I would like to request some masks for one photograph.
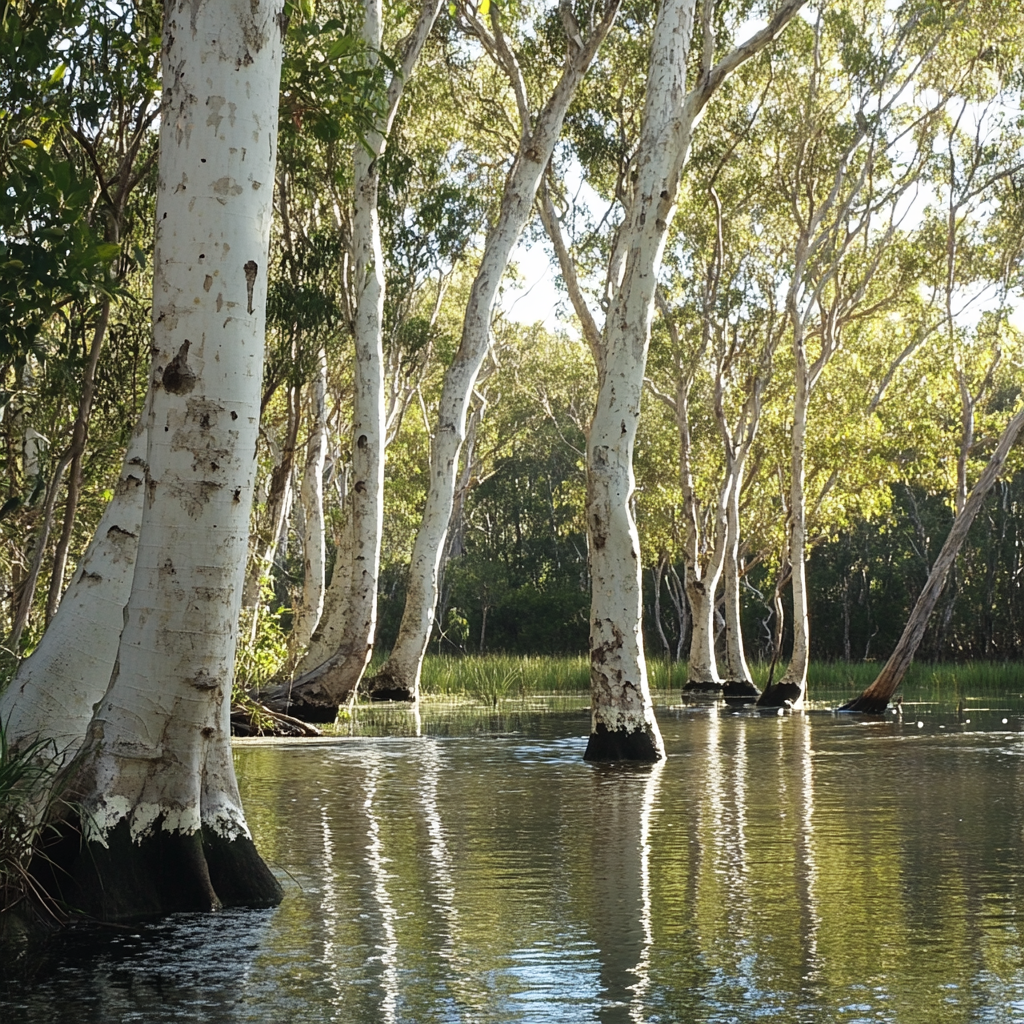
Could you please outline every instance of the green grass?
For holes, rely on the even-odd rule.
[[[421,681],[421,689],[425,696],[469,698],[493,705],[506,698],[521,698],[532,694],[586,692],[589,687],[589,658],[584,656],[566,657],[540,657],[501,655],[491,655],[458,657],[444,656],[429,656],[425,659]]]
[[[19,748],[12,747],[8,742],[3,723],[0,723],[0,913],[6,914],[28,898],[32,898],[55,914],[55,909],[32,875],[31,864],[40,840],[51,827],[49,820],[52,810],[61,798],[57,774],[61,761],[51,741],[38,741]]]
[[[425,659],[421,684],[424,697],[470,699],[495,706],[503,700],[542,694],[586,694],[589,690],[589,657],[585,655],[547,657],[497,655],[429,656]],[[913,664],[902,687],[907,699],[926,700],[930,699],[955,700],[965,695],[1024,693],[1024,662],[974,662],[959,664],[931,664],[922,662]],[[855,695],[872,683],[883,663],[812,663],[808,675],[809,698],[813,701],[839,701]],[[648,662],[650,688],[663,696],[680,691],[686,680],[686,664],[670,664],[665,659],[653,658]],[[768,677],[768,663],[751,663],[755,683],[763,689]],[[776,668],[776,680],[783,669]]]

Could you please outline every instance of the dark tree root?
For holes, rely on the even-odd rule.
[[[721,682],[696,680],[687,682],[682,688],[682,694],[685,696],[707,699],[719,699],[723,694],[723,685]]]
[[[756,707],[772,708],[789,707],[797,703],[803,695],[803,687],[793,683],[778,683],[765,690],[755,702]]]
[[[409,687],[389,673],[381,673],[363,680],[363,692],[374,702],[392,701],[409,702],[415,702],[415,696]]]
[[[583,760],[595,762],[632,762],[653,763],[661,760],[662,756],[649,729],[645,728],[629,732],[622,730],[609,731],[603,724],[598,724],[596,729],[590,736]]]
[[[70,826],[62,826],[58,838],[37,856],[33,871],[49,896],[69,913],[104,922],[117,922],[187,911],[210,911],[230,906],[263,907],[278,905],[284,891],[257,852],[251,839],[242,837],[230,841],[203,828],[201,832],[186,834],[163,831],[159,820],[154,831],[137,842],[132,840],[128,820],[123,820],[107,835],[107,845],[82,841],[78,830]]]
[[[876,715],[883,715],[889,706],[889,697],[880,698],[872,697],[863,694],[858,697],[845,703],[835,710],[839,712],[849,712]]]
[[[335,722],[338,716],[339,704],[335,702],[321,702],[311,698],[300,698],[288,701],[285,705],[289,716],[307,723],[318,724],[331,724]]]
[[[733,706],[738,706],[755,702],[761,695],[761,691],[751,682],[744,680],[728,680],[723,683],[722,694],[727,703]]]
[[[283,891],[280,884],[260,856],[251,838],[243,836],[230,840],[216,834],[205,825],[202,830],[202,844],[211,883],[222,907],[246,907],[259,908],[277,906],[283,898]]]

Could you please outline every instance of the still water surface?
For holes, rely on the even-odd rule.
[[[879,722],[822,712],[780,717],[706,709],[659,708],[669,759],[653,769],[592,766],[581,761],[589,719],[578,698],[556,709],[526,706],[500,714],[456,717],[434,710],[416,727],[406,712],[360,720],[350,736],[326,743],[240,743],[235,762],[258,847],[279,872],[288,896],[275,911],[183,916],[113,934],[80,933],[63,940],[33,979],[0,988],[0,1022],[17,1022],[393,1022],[483,1024],[563,1022],[792,1022],[796,1024],[1024,1022],[1024,892],[1018,875],[1024,859],[1024,739],[1018,710],[918,710]]]

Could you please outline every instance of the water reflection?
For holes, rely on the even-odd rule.
[[[364,797],[363,807],[368,821],[366,859],[373,882],[372,893],[382,933],[375,946],[377,953],[369,959],[368,966],[378,960],[381,966],[381,986],[384,994],[380,1006],[380,1018],[387,1024],[395,1022],[399,992],[397,968],[399,947],[396,926],[397,913],[388,893],[389,874],[385,865],[390,858],[385,857],[377,808],[377,793],[381,777],[380,753],[371,750],[367,757],[367,770],[364,785]]]
[[[0,989],[0,1021],[21,1022],[304,1021],[497,1024],[781,1021],[813,1024],[882,1021],[916,1024],[1024,1021],[1021,864],[1024,827],[1024,747],[1020,733],[966,731],[954,720],[920,713],[875,724],[817,713],[779,717],[664,708],[659,715],[670,758],[658,766],[637,769],[583,764],[587,716],[581,708],[546,715],[534,708],[486,715],[465,726],[424,717],[418,738],[408,717],[397,738],[353,736],[327,744],[242,745],[235,755],[252,828],[288,892],[277,911],[174,918],[131,931],[68,936],[39,963],[35,979]]]

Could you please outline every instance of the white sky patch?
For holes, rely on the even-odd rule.
[[[560,273],[557,261],[547,238],[521,241],[510,262],[517,270],[520,279],[514,284],[507,277],[500,302],[501,311],[512,321],[530,325],[540,322],[550,331],[567,331],[574,336],[580,336],[580,331],[566,290],[556,283]],[[605,216],[608,205],[585,180],[583,169],[573,158],[563,172],[563,180],[573,208],[579,215],[583,224],[599,222]],[[573,235],[573,223],[568,223],[565,228],[566,236]],[[584,281],[584,287],[597,283]]]
[[[518,271],[519,281],[514,284],[507,278],[501,297],[500,306],[506,317],[515,322],[530,325],[540,322],[550,331],[564,330],[568,325],[568,312],[563,307],[568,304],[568,297],[555,285],[558,274],[557,263],[545,244],[538,242],[521,242],[511,261]]]

